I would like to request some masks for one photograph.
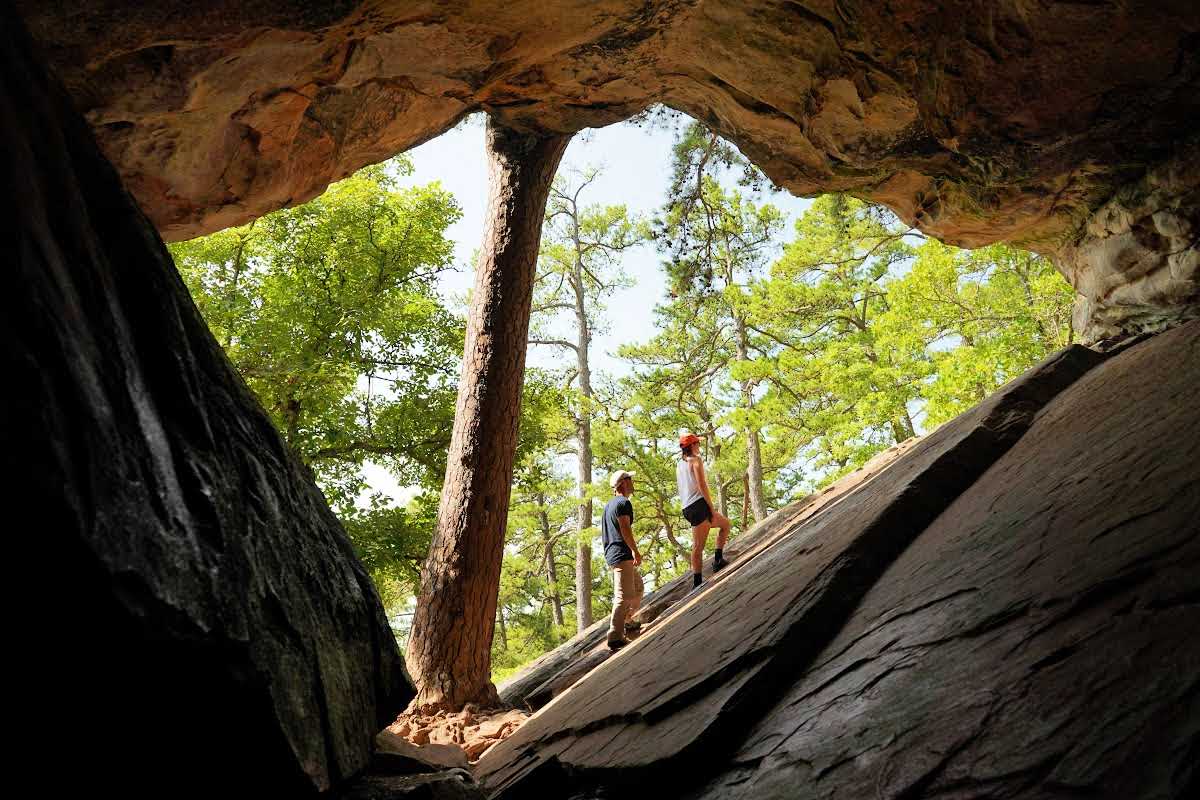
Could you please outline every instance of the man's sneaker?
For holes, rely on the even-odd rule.
[[[625,623],[624,628],[626,634],[641,632],[640,631],[642,627],[642,623],[638,621],[630,621]]]
[[[728,561],[722,556],[714,556],[712,564],[712,568],[713,572],[718,571],[727,565]]]
[[[609,649],[615,651],[620,649],[624,647],[629,644],[628,640],[621,639],[619,640],[610,640],[606,643]]]

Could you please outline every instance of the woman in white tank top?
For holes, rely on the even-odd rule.
[[[730,520],[715,510],[707,482],[703,463],[699,456],[699,437],[690,432],[686,432],[680,436],[681,459],[677,466],[677,485],[685,518],[692,527],[693,541],[691,560],[694,588],[702,583],[702,560],[709,530],[714,527],[720,528],[713,563],[714,572],[726,565],[723,552],[731,526]]]

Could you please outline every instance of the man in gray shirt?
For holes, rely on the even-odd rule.
[[[629,498],[633,491],[633,473],[620,469],[609,478],[615,495],[606,505],[602,516],[601,531],[606,563],[613,569],[614,591],[613,608],[607,640],[609,647],[615,650],[627,645],[626,631],[636,630],[640,625],[626,622],[627,618],[636,612],[640,606],[644,592],[644,585],[638,569],[641,562],[641,555],[632,533],[633,507]]]

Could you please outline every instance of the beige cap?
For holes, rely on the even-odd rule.
[[[621,480],[627,477],[632,478],[634,477],[634,473],[624,470],[619,470],[611,474],[610,481],[610,487],[615,490]]]

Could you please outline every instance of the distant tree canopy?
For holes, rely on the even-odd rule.
[[[293,450],[312,470],[386,596],[408,593],[427,549],[448,447],[463,336],[463,322],[444,307],[435,290],[438,274],[452,267],[453,244],[444,234],[461,213],[453,198],[436,184],[398,190],[393,174],[410,172],[412,164],[402,158],[358,172],[302,206],[270,214],[248,225],[171,246],[172,255],[211,329]],[[361,468],[368,459],[387,468],[400,483],[429,491],[402,507],[377,497],[364,509],[355,502],[366,486]]]

